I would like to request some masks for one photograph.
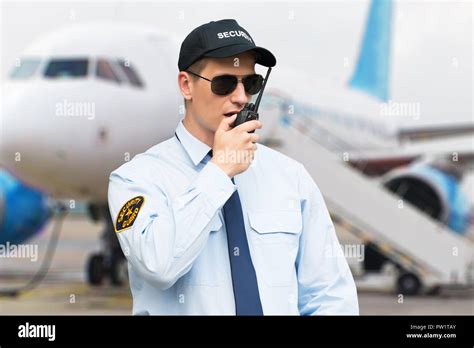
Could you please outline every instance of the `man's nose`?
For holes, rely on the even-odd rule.
[[[239,81],[235,90],[232,92],[231,97],[231,102],[235,104],[239,104],[244,105],[250,101],[251,97],[246,94],[245,89],[243,83]]]

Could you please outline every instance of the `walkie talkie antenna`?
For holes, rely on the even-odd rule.
[[[272,69],[270,66],[267,71],[266,76],[265,76],[261,91],[260,92],[255,103],[255,105],[253,111],[256,112],[258,111],[258,108],[264,91],[266,84],[268,80],[268,78]]]

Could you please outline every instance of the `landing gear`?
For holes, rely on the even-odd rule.
[[[92,254],[89,258],[87,264],[87,278],[89,284],[96,286],[101,285],[105,276],[104,257],[102,254]]]
[[[109,278],[112,285],[119,286],[126,284],[128,282],[127,261],[123,254],[114,229],[113,223],[110,217],[108,207],[95,205],[88,208],[93,221],[104,219],[106,223],[101,237],[102,247],[100,252],[92,254],[87,261],[86,270],[87,279],[89,284],[95,286],[103,285],[104,279]]]

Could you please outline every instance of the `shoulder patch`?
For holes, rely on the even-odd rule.
[[[125,203],[120,210],[116,219],[115,224],[115,230],[117,233],[132,227],[141,208],[142,208],[144,201],[144,196],[136,196]]]

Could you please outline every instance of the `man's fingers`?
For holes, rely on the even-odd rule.
[[[260,137],[259,135],[254,133],[250,133],[250,141],[253,143],[259,142],[258,141]]]
[[[248,121],[234,128],[235,130],[248,132],[253,131],[253,130],[262,128],[262,125],[260,121],[256,120],[251,120],[253,121]]]
[[[234,115],[226,117],[221,121],[217,129],[218,130],[228,131],[232,129],[231,125],[233,124],[237,116],[237,114],[234,114]]]

